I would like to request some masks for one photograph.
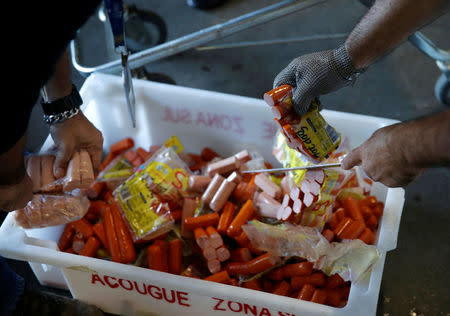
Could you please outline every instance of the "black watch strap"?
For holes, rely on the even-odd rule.
[[[82,103],[82,99],[76,87],[72,83],[72,89],[71,93],[67,96],[56,100],[51,102],[41,102],[42,108],[45,116],[52,116],[75,110],[75,109],[79,109]]]

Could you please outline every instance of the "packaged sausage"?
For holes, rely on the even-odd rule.
[[[286,138],[289,147],[301,152],[308,161],[318,163],[328,158],[333,151],[337,148],[341,140],[341,136],[332,126],[327,123],[319,112],[320,102],[317,98],[313,99],[309,108],[308,112],[299,117],[294,111],[292,103],[292,87],[288,85],[283,85],[268,92],[264,96],[264,100],[271,107],[275,117],[275,121],[280,125],[282,133]]]
[[[35,228],[59,225],[68,223],[82,218],[87,212],[89,208],[89,202],[86,196],[83,195],[80,190],[74,190],[70,195],[69,193],[58,195],[49,195],[35,194],[32,200],[28,203],[24,209],[18,210],[15,211],[15,218],[17,223],[24,228]]]
[[[308,227],[294,225],[287,223],[276,225],[271,225],[260,222],[256,220],[252,220],[249,224],[244,225],[243,229],[251,242],[256,248],[269,252],[273,255],[284,257],[301,257],[306,259],[310,262],[314,262],[314,268],[321,270],[328,275],[338,274],[346,281],[358,282],[366,273],[370,272],[373,266],[379,258],[379,251],[373,246],[368,245],[358,239],[348,240],[341,242],[330,242],[315,229]]]
[[[172,228],[173,224],[173,220],[168,211],[182,208],[183,197],[187,195],[188,187],[188,180],[191,173],[186,165],[171,147],[165,147],[156,152],[148,161],[141,165],[135,173],[121,184],[113,193],[121,208],[124,217],[130,228],[134,241],[145,240],[150,240],[166,232]]]

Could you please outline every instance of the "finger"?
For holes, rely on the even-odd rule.
[[[89,154],[91,158],[93,169],[95,170],[100,166],[102,155],[102,149],[98,147],[90,147],[86,149]]]
[[[54,176],[58,179],[63,177],[66,173],[67,166],[69,162],[72,157],[74,150],[73,146],[69,146],[65,145],[65,146],[60,147],[57,152],[56,155],[53,173],[54,171]]]
[[[305,114],[308,110],[311,104],[312,98],[306,90],[303,85],[298,85],[296,89],[294,89],[293,98],[292,100],[295,112],[299,115],[301,115]]]
[[[273,84],[273,88],[275,88],[284,84],[287,84],[293,86],[291,87],[296,87],[296,79],[294,62],[291,62],[288,66],[283,69],[275,78]]]
[[[353,150],[343,159],[341,167],[346,170],[347,170],[357,165],[360,165],[362,161],[361,156],[361,147],[358,147]]]

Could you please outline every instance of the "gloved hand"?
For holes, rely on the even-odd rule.
[[[404,145],[404,139],[400,136],[408,135],[406,126],[402,123],[392,125],[376,130],[369,139],[360,146],[352,150],[345,158],[342,162],[342,169],[349,169],[356,165],[360,165],[367,175],[375,181],[379,181],[389,187],[395,187],[404,186],[416,179],[425,169],[417,166],[413,163],[407,149]]]
[[[336,49],[318,52],[301,56],[295,59],[284,69],[276,76],[273,85],[274,88],[284,84],[288,84],[295,88],[293,96],[293,103],[295,111],[300,115],[306,113],[310,105],[312,98],[335,91],[345,86],[353,84],[357,76],[362,70],[358,71],[354,68],[344,45]]]
[[[101,162],[103,139],[101,132],[86,118],[82,112],[79,112],[79,114],[64,122],[53,124],[50,127],[50,133],[57,148],[57,152],[54,167],[54,173],[55,177],[60,178],[65,175],[67,166],[74,152],[81,149],[85,149],[90,155],[94,169],[98,168]]]

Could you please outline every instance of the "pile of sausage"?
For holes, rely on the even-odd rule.
[[[150,241],[134,243],[120,208],[108,186],[102,182],[93,182],[87,193],[91,201],[89,210],[83,219],[67,225],[58,243],[61,251],[131,264],[159,271],[247,288],[338,307],[346,306],[350,290],[350,282],[346,282],[337,274],[329,276],[313,268],[313,263],[297,257],[289,258],[278,257],[254,247],[241,227],[251,219],[275,223],[292,220],[291,213],[301,213],[318,195],[324,175],[321,171],[308,171],[305,185],[287,192],[264,174],[243,174],[248,162],[252,160],[252,155],[245,150],[224,159],[210,148],[204,148],[200,154],[184,153],[180,155],[192,172],[181,209],[170,210],[169,214],[175,222],[175,229]],[[351,197],[336,200],[332,214],[322,233],[330,241],[358,238],[368,244],[374,244],[378,221],[382,215],[383,205],[372,195],[358,201]],[[113,145],[101,168],[105,168],[106,164],[125,151],[136,167],[152,156],[159,147],[153,145],[148,152],[142,148],[132,150],[134,143],[130,138]]]

